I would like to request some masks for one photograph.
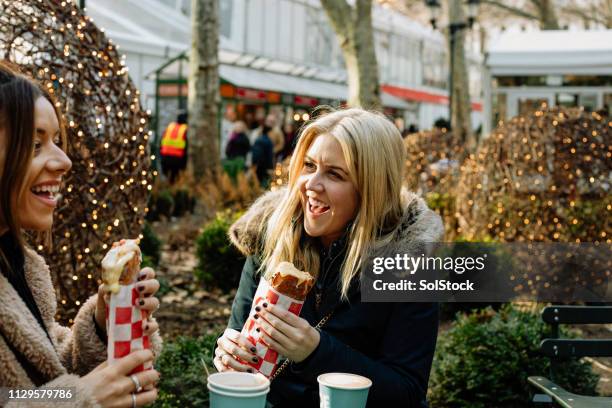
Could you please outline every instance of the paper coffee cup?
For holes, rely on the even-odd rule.
[[[215,373],[208,376],[208,382],[209,388],[211,388],[234,393],[251,393],[258,392],[269,389],[270,381],[264,376],[260,374],[255,374],[240,372],[223,372],[221,373]]]
[[[268,388],[261,391],[249,393],[242,393],[226,391],[213,388],[213,387],[208,386],[209,392],[210,408],[265,408],[266,404],[266,396],[269,390]]]
[[[319,386],[320,408],[365,408],[367,401],[368,392],[372,384],[371,380],[365,377],[354,374],[346,373],[327,373],[320,375],[317,379]]]
[[[211,374],[208,378],[208,385],[211,408],[265,408],[266,402],[266,397],[269,390],[270,382],[264,375],[239,372],[224,372]]]

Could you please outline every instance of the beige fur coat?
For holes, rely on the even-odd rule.
[[[46,402],[55,407],[99,407],[92,396],[92,392],[80,383],[79,377],[84,375],[106,360],[107,353],[106,346],[96,334],[93,317],[96,307],[97,295],[92,296],[83,304],[76,317],[72,329],[60,325],[54,319],[56,312],[56,299],[50,276],[49,269],[42,257],[30,249],[26,247],[24,271],[27,281],[53,343],[51,343],[35,318],[4,275],[0,274],[0,347],[0,386],[11,388],[35,387],[4,339],[6,339],[40,371],[53,380],[45,384],[44,388],[74,387],[75,398],[68,403]],[[158,356],[161,349],[161,337],[156,332],[151,338],[154,354]],[[29,406],[42,407],[45,403],[22,402],[10,402],[6,407]]]

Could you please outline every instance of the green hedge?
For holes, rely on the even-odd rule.
[[[154,192],[149,196],[148,207],[149,211],[147,213],[146,219],[150,221],[156,221],[163,217],[169,220],[173,213],[175,204],[173,195],[171,191],[165,189],[165,190]]]
[[[144,236],[140,241],[139,245],[141,249],[143,257],[143,266],[150,266],[154,268],[159,264],[161,249],[162,242],[159,238],[155,233],[148,222],[145,222],[142,234]]]
[[[240,213],[232,214],[229,212],[218,213],[216,217],[205,226],[203,231],[196,241],[199,264],[194,273],[198,279],[208,285],[217,287],[226,292],[232,289],[237,288],[245,258],[230,242],[227,236],[228,229],[231,225],[240,215]]]
[[[538,375],[548,376],[549,359],[539,354],[539,344],[542,339],[550,335],[548,327],[537,313],[520,311],[509,303],[496,313],[490,308],[467,315],[458,315],[458,319],[449,331],[439,338],[431,374],[429,399],[432,407],[441,408],[485,408],[492,407],[503,408],[528,406],[531,389],[527,382],[527,376]],[[586,395],[594,395],[598,379],[588,363],[571,360],[560,364],[555,381],[560,385],[573,392]],[[572,336],[568,331],[562,329],[561,334],[566,337]]]
[[[187,213],[193,213],[196,202],[195,197],[192,196],[187,188],[180,188],[174,192],[173,197],[174,204],[173,211],[172,215],[176,217],[181,217]]]
[[[156,363],[156,369],[161,373],[158,398],[153,407],[162,408],[197,407],[208,406],[208,400],[207,377],[201,361],[205,361],[209,370],[213,370],[212,365],[212,350],[217,338],[216,334],[196,338],[180,337],[173,341],[165,343],[161,354]]]

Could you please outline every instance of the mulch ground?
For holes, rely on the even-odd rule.
[[[162,293],[160,297],[161,307],[156,313],[156,317],[160,325],[160,331],[165,340],[170,340],[178,336],[196,336],[219,333],[225,326],[230,315],[231,305],[235,292],[225,294],[215,288],[207,288],[197,281],[193,272],[197,265],[195,240],[206,220],[203,216],[188,215],[177,219],[152,223],[152,227],[163,243],[160,261],[156,271],[162,283]]]

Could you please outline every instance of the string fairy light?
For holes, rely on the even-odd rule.
[[[138,236],[142,230],[148,196],[153,177],[148,141],[151,137],[147,125],[150,115],[142,108],[138,91],[130,79],[124,61],[118,50],[105,35],[72,1],[57,1],[0,0],[0,54],[18,65],[55,95],[61,108],[68,138],[68,154],[74,164],[64,183],[63,197],[56,212],[53,233],[53,249],[41,242],[32,242],[44,254],[58,288],[59,318],[65,322],[71,322],[78,308],[89,296],[97,291],[100,261],[110,243],[121,238]],[[144,183],[123,184],[126,179],[143,180]],[[124,188],[118,193],[120,184]]]
[[[496,240],[511,241],[526,237],[533,241],[586,242],[610,242],[610,197],[608,190],[611,183],[612,163],[607,155],[612,149],[609,120],[598,113],[584,112],[581,108],[570,109],[542,107],[532,115],[520,116],[503,123],[493,133],[499,136],[486,139],[481,145],[476,158],[470,158],[464,163],[460,179],[457,184],[457,210],[465,231],[474,238],[487,226],[490,219],[503,208],[508,223],[487,230],[490,237]],[[513,232],[509,225],[522,225]]]

